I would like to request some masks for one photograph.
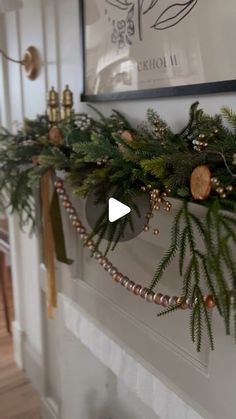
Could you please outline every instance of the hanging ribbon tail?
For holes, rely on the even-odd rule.
[[[70,265],[73,263],[73,260],[67,258],[64,234],[62,220],[58,195],[55,189],[54,189],[50,210],[51,223],[53,231],[54,240],[56,257],[58,261],[65,264]]]
[[[51,183],[52,173],[50,169],[43,176],[41,180],[41,190],[42,212],[43,237],[44,247],[44,258],[46,267],[47,275],[47,305],[48,316],[51,320],[54,314],[54,310],[57,306],[56,276],[55,275],[54,250],[54,240],[50,214],[50,209]]]

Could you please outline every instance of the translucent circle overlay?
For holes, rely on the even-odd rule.
[[[86,215],[88,223],[92,230],[99,226],[101,232],[104,228],[104,239],[115,242],[116,241],[123,242],[131,240],[138,236],[143,230],[143,228],[146,223],[146,219],[145,217],[150,208],[147,195],[143,194],[132,199],[134,204],[129,205],[129,203],[124,201],[120,201],[119,197],[115,194],[107,195],[106,199],[102,202],[100,202],[99,197],[95,192],[91,192],[87,198],[86,205]],[[125,216],[113,222],[109,222],[109,215],[108,211],[110,198],[114,198],[131,208],[131,212]]]

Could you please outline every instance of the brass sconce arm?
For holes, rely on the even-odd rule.
[[[11,58],[1,49],[0,48],[0,52],[4,58],[12,62],[16,63],[23,64],[23,60],[16,60]]]
[[[18,63],[16,64],[21,64],[24,68],[26,75],[30,80],[34,80],[38,77],[41,65],[41,63],[40,56],[38,50],[33,46],[29,46],[31,47],[28,47],[24,54],[24,56],[22,60],[18,60],[11,58],[1,49],[0,50],[0,54],[6,59],[11,62]]]

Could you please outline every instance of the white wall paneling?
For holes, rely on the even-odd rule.
[[[71,338],[64,339],[64,335],[69,332],[78,340],[77,346],[78,356],[82,353],[92,361],[83,363],[80,356],[78,360],[78,378],[82,383],[85,379],[88,395],[84,390],[84,384],[80,385],[80,392],[75,388],[77,395],[73,401],[79,410],[84,409],[80,417],[87,418],[90,414],[87,408],[87,397],[91,394],[90,409],[94,411],[94,419],[100,417],[102,409],[104,417],[110,416],[115,419],[121,417],[125,419],[131,416],[140,419],[144,417],[166,419],[182,418],[191,419],[201,419],[199,415],[188,406],[159,379],[140,363],[124,345],[120,345],[101,329],[101,325],[96,325],[92,319],[73,302],[61,294],[59,308],[61,316],[61,323],[65,329],[62,335],[61,351],[60,358],[66,358],[64,372],[62,376],[64,385],[62,391],[62,404],[67,416],[69,412],[65,409],[67,399],[72,400],[67,396],[68,388],[68,382],[76,380],[76,374],[70,371],[74,368],[73,357],[66,357],[66,350],[71,344]],[[106,391],[103,395],[101,389],[105,378],[105,386],[110,390],[109,398]],[[114,309],[113,304],[103,301],[111,313]],[[116,403],[116,409],[111,405],[110,398]],[[98,397],[94,399],[91,395],[97,391]],[[73,410],[70,405],[71,418],[73,418]],[[92,359],[96,358],[99,362]],[[63,377],[65,373],[67,378]],[[98,407],[101,402],[102,406]]]
[[[77,243],[69,223],[65,221],[67,241],[70,245],[68,256],[78,260],[78,266],[71,268],[57,264],[58,290],[71,299],[77,310],[82,309],[100,329],[163,383],[166,388],[206,419],[231,419],[235,418],[236,404],[234,393],[235,379],[236,351],[232,340],[226,338],[218,317],[214,317],[216,328],[216,351],[210,354],[206,344],[201,354],[197,354],[189,339],[186,312],[160,319],[156,317],[157,308],[138,300],[108,279],[107,275],[88,256]],[[95,397],[99,405],[100,419],[115,419],[119,416],[140,419],[140,414],[128,405],[128,398],[116,391],[107,389],[106,383],[116,387],[117,383],[88,353],[64,327],[63,310],[59,310],[54,321],[50,323],[45,315],[45,294],[40,285],[44,283],[45,271],[40,268],[39,240],[19,231],[16,217],[10,217],[10,223],[16,316],[15,331],[15,341],[16,357],[41,392],[44,419],[58,418],[63,419],[94,419],[94,411],[89,409],[89,400]],[[0,89],[1,120],[6,126],[14,128],[15,121],[21,123],[24,117],[32,117],[45,111],[46,90],[53,85],[61,92],[65,84],[69,84],[75,95],[75,110],[86,110],[86,105],[79,102],[83,82],[79,11],[77,0],[24,0],[24,7],[17,12],[12,12],[0,17],[0,44],[11,57],[21,58],[26,47],[33,45],[39,49],[43,63],[41,75],[34,83],[26,79],[21,66],[1,60]],[[206,96],[96,104],[98,108],[108,115],[113,107],[122,112],[136,124],[144,118],[147,107],[152,107],[177,130],[187,121],[189,106],[193,101],[200,100],[201,106],[210,113],[216,113],[223,104],[236,109],[236,94],[207,95]],[[164,233],[154,242],[145,237],[120,245],[112,257],[113,261],[125,272],[132,277],[139,278],[142,283],[149,282],[156,264],[167,245],[171,218],[158,219]],[[171,294],[179,288],[174,264],[162,285],[164,291]],[[90,361],[98,373],[95,393],[89,393],[89,387],[85,375],[87,367],[91,378]],[[79,390],[87,397],[88,405],[79,418],[76,396]],[[153,419],[152,414],[142,406],[142,418]],[[99,391],[99,378],[102,384]]]

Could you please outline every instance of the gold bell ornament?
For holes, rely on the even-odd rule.
[[[73,100],[73,94],[68,85],[67,84],[62,94],[61,109],[61,118],[62,120],[67,119],[71,117],[74,111],[73,108],[74,101]]]
[[[47,114],[48,118],[51,123],[55,123],[59,122],[60,118],[59,109],[59,99],[58,94],[54,87],[53,86],[49,92],[48,91],[47,102]]]

